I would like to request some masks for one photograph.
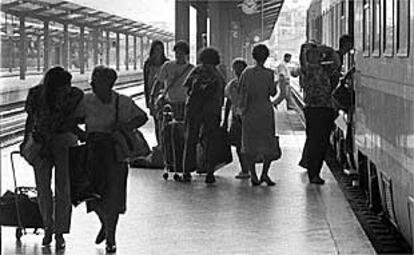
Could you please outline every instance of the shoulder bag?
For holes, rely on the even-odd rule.
[[[115,144],[115,149],[116,157],[117,161],[124,162],[130,162],[139,157],[146,156],[150,154],[150,148],[142,133],[137,129],[130,130],[123,128],[118,129],[114,132]],[[119,123],[119,96],[117,94],[115,108],[116,106],[116,112],[115,123]]]

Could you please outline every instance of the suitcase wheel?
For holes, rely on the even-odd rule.
[[[15,235],[17,240],[20,240],[21,236],[22,238],[23,233],[23,229],[21,228],[16,228],[16,230]]]
[[[165,179],[163,180],[167,180],[168,178],[168,174],[169,173],[165,172],[162,177]]]

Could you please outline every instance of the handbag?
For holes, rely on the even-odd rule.
[[[142,133],[137,129],[130,130],[122,128],[115,131],[113,135],[115,142],[115,154],[117,160],[121,162],[130,162],[139,157],[148,156],[151,151],[149,146]],[[118,111],[119,105],[119,95],[117,95],[116,102],[116,112],[115,123],[119,122],[119,115]]]
[[[88,194],[92,194],[92,187],[88,165],[88,152],[87,145],[83,144],[69,148],[69,167],[70,181],[71,201],[74,206],[78,205],[83,201],[84,201]]]
[[[40,155],[41,149],[42,151],[43,146],[42,144],[35,141],[33,137],[33,133],[28,133],[25,140],[23,142],[20,146],[20,153],[25,160],[32,166],[36,165],[42,161],[42,159]]]
[[[339,84],[332,92],[332,98],[335,104],[338,108],[347,112],[353,107],[355,100],[355,94],[352,88],[347,84],[345,79],[343,79]]]

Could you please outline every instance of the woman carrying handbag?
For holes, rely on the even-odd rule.
[[[88,149],[88,162],[91,180],[94,191],[103,198],[87,202],[87,212],[94,211],[100,219],[102,225],[94,243],[98,244],[106,240],[106,252],[111,253],[116,252],[115,239],[115,234],[116,228],[120,214],[126,212],[126,189],[128,170],[128,163],[117,157],[116,149],[117,139],[115,134],[121,130],[132,130],[142,126],[148,119],[144,111],[135,104],[131,98],[119,94],[112,90],[114,84],[117,78],[117,74],[113,69],[102,66],[98,66],[93,69],[91,85],[93,93],[87,94],[86,93],[78,109],[78,114],[79,122],[85,124],[87,136],[86,141]]]

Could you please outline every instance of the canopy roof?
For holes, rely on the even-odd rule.
[[[146,36],[167,41],[173,40],[173,33],[158,28],[141,22],[132,20],[84,6],[76,4],[72,2],[59,0],[2,0],[1,3],[0,8],[3,12],[17,16],[22,16],[43,21],[51,21],[63,24],[71,24],[77,26],[89,27],[108,31],[127,34],[137,36]]]

